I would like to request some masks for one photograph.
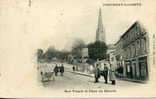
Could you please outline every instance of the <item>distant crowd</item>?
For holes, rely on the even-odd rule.
[[[64,72],[64,67],[62,63],[61,66],[58,66],[56,63],[56,66],[54,68],[55,76],[57,76],[60,71],[61,75],[62,77]]]

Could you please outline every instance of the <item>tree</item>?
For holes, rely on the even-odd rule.
[[[66,60],[67,56],[68,56],[69,52],[64,50],[60,51],[56,49],[53,47],[49,47],[45,53],[44,55],[44,59],[48,62],[50,62],[54,60],[52,59],[57,59],[58,61],[62,61]]]
[[[107,57],[106,53],[107,51],[107,46],[104,42],[98,41],[96,41],[96,42],[88,44],[88,50],[89,58],[96,61],[98,58],[100,60],[108,58]]]
[[[69,54],[69,52],[64,50],[58,52],[58,57],[57,58],[62,61],[66,61]]]
[[[72,55],[76,58],[80,58],[81,56],[81,52],[82,48],[84,48],[86,46],[83,40],[79,39],[76,39],[73,44],[72,47],[72,52],[71,50]]]
[[[53,47],[49,47],[45,53],[44,56],[46,60],[47,61],[51,61],[52,59],[53,58],[57,56],[57,53],[55,52],[57,52],[55,48]]]

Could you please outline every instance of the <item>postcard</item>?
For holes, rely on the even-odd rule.
[[[127,97],[156,97],[156,39],[155,35],[156,31],[156,0],[0,0],[0,77],[0,97],[5,98],[29,98],[40,97],[49,98],[53,97],[74,98],[86,98]]]

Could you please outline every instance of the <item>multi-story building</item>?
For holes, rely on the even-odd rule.
[[[114,44],[109,44],[108,47],[107,51],[108,59],[109,63],[110,61],[110,65],[111,63],[113,67],[114,66],[116,69],[117,67],[116,63],[117,64],[116,62],[115,51],[116,50]]]
[[[81,49],[81,59],[82,63],[83,63],[87,61],[89,56],[88,53],[88,49],[89,48],[85,47]]]
[[[143,27],[139,22],[135,22],[120,38],[120,40],[115,44],[116,48],[115,55],[116,55],[117,65],[123,67],[123,75],[128,78],[140,80],[144,80],[148,79],[148,62],[149,44],[149,40],[148,35],[146,31]]]

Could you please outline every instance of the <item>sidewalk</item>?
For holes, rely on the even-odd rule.
[[[77,71],[73,71],[70,65],[69,67],[65,67],[68,68],[68,72],[69,72],[81,75],[89,77],[94,77],[94,74],[90,74]],[[138,83],[142,83],[143,84],[147,82],[148,81],[137,80],[126,78],[122,78],[116,77],[116,79],[126,81]],[[69,65],[69,64],[68,63],[68,65]]]
[[[90,77],[94,77],[94,74],[89,74],[77,71],[67,71],[69,72],[81,75]]]
[[[122,80],[133,82],[138,83],[143,83],[141,84],[147,83],[147,81],[137,80],[126,78],[120,78],[116,77],[117,79]]]
[[[138,80],[131,79],[127,78],[117,78],[116,76],[116,79],[120,80],[133,82],[138,83],[146,83],[146,81]],[[90,77],[94,77],[94,74],[89,74],[77,71],[67,71],[69,72],[81,75]]]
[[[67,63],[65,68],[69,69],[68,70],[67,72],[69,72],[81,75],[90,77],[94,77],[94,74],[90,74],[77,71],[73,71],[72,66],[73,65],[68,64]]]

